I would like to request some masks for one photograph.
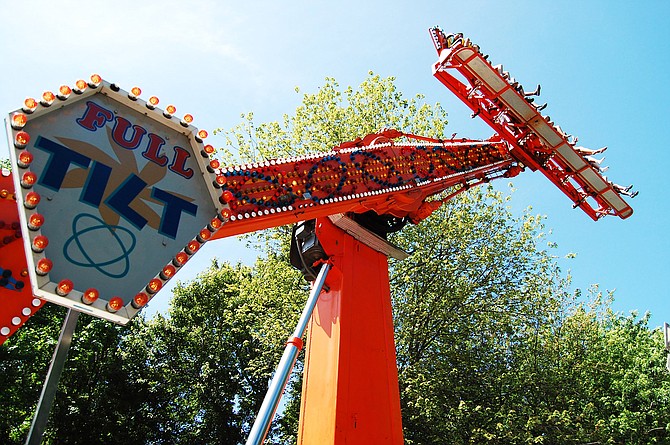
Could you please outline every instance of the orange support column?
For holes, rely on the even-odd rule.
[[[309,325],[307,340],[298,443],[304,445],[317,445],[345,444],[350,445],[395,444],[401,445],[403,441],[397,369],[390,295],[387,257],[364,244],[337,227],[327,218],[317,219],[317,237],[332,261],[333,266],[326,279],[327,291],[321,294]]]

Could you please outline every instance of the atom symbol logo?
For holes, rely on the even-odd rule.
[[[111,278],[121,278],[127,275],[130,269],[129,257],[136,245],[136,238],[130,230],[117,225],[108,225],[101,219],[91,214],[80,214],[75,217],[72,223],[72,236],[64,243],[63,254],[68,261],[78,266],[95,269],[99,272]]]

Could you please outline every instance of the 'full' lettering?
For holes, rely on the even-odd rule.
[[[167,166],[170,157],[160,151],[167,142],[158,135],[149,132],[140,125],[135,125],[128,120],[115,114],[109,110],[92,101],[87,101],[85,111],[82,117],[76,119],[77,123],[87,130],[94,132],[108,124],[113,121],[112,136],[113,141],[122,148],[129,150],[136,150],[143,145],[146,137],[147,142],[141,154],[144,158],[162,167]],[[187,167],[186,164],[191,154],[182,147],[174,146],[172,150],[172,161],[167,168],[171,171],[187,179],[191,178],[194,173],[193,169]]]

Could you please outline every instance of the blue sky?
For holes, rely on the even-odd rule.
[[[663,180],[670,157],[666,148],[670,55],[670,2],[664,1],[423,1],[290,1],[117,1],[93,5],[89,2],[41,0],[3,3],[0,15],[1,58],[4,69],[0,71],[0,109],[6,112],[20,107],[24,99],[95,73],[127,90],[139,85],[145,99],[152,95],[177,106],[178,114],[192,113],[199,129],[230,128],[239,122],[240,113],[253,111],[259,121],[279,120],[284,113],[291,114],[302,98],[293,87],[312,93],[329,75],[343,86],[360,84],[370,70],[383,76],[396,76],[399,89],[408,97],[421,92],[429,103],[440,102],[449,112],[449,130],[464,137],[485,138],[492,134],[485,125],[469,118],[468,110],[431,76],[431,66],[437,57],[426,29],[437,24],[447,31],[461,31],[480,45],[493,63],[500,63],[528,88],[542,84],[542,100],[550,104],[544,112],[587,147],[608,146],[605,164],[610,166],[608,177],[621,184],[633,183],[640,193],[631,203],[636,213],[626,221],[611,217],[595,222],[571,206],[569,200],[539,173],[526,173],[515,179],[514,210],[519,213],[529,205],[534,213],[545,214],[551,240],[558,243],[557,255],[578,254],[573,260],[560,260],[563,268],[572,272],[575,287],[585,288],[596,282],[604,289],[615,289],[615,309],[626,313],[632,310],[652,312],[651,327],[670,321],[667,284],[670,244],[668,233],[668,200]],[[189,279],[207,266],[212,256],[231,261],[252,261],[253,254],[234,239],[211,242],[177,279]],[[165,309],[170,295],[165,289],[152,302],[150,311]],[[222,146],[223,141],[212,136],[207,142]],[[0,144],[0,156],[6,157],[6,144]]]

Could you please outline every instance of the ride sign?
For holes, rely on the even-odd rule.
[[[220,201],[216,189],[216,177],[208,159],[211,146],[202,147],[206,132],[189,125],[193,117],[174,118],[172,105],[165,111],[156,108],[157,99],[153,96],[148,103],[140,100],[137,87],[128,93],[94,75],[90,82],[78,81],[75,91],[63,86],[58,96],[45,93],[41,101],[27,99],[24,107],[10,114],[7,124],[11,147],[12,168],[33,294],[46,300],[122,324],[127,323],[198,249],[224,221],[228,206]]]

